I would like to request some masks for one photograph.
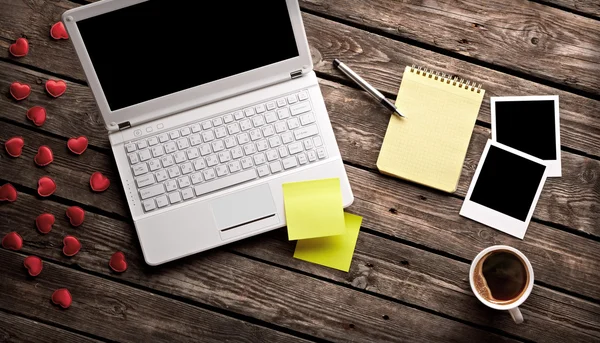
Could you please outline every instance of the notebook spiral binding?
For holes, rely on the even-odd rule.
[[[448,84],[452,84],[453,86],[457,86],[466,90],[475,91],[480,94],[482,85],[481,83],[477,84],[468,80],[456,77],[456,76],[452,78],[451,74],[447,74],[430,69],[417,66],[413,64],[410,71],[418,75],[422,75],[425,77],[433,78],[442,82],[446,82]]]

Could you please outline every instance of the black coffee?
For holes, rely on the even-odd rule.
[[[511,252],[505,251],[496,251],[483,258],[483,263],[481,267],[481,271],[493,299],[487,300],[504,302],[518,298],[526,287],[528,282],[528,276],[525,264],[519,257]]]

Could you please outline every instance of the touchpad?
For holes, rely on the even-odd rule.
[[[277,213],[270,188],[268,184],[264,184],[252,188],[221,197],[211,201],[211,205],[216,225],[221,234],[221,238],[224,240],[237,236],[275,224],[278,220],[276,213]]]

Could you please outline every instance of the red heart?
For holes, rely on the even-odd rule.
[[[34,106],[27,111],[27,118],[33,122],[36,126],[42,126],[46,120],[46,111],[44,107],[38,106]]]
[[[47,146],[43,145],[45,146],[40,146],[36,155],[34,158],[34,162],[39,166],[46,166],[52,162],[53,162],[53,153],[51,149]]]
[[[18,157],[21,155],[23,146],[24,146],[24,141],[22,137],[13,137],[9,139],[4,143],[7,153],[12,157]]]
[[[79,155],[83,153],[87,148],[88,144],[88,139],[84,136],[79,136],[81,137],[73,138],[69,138],[67,145],[70,151],[74,153]]]
[[[73,236],[67,235],[63,240],[63,254],[70,257],[73,256],[79,252],[81,248],[81,244],[77,238]]]
[[[17,100],[22,100],[26,98],[30,95],[31,90],[30,86],[26,84],[22,84],[18,82],[13,82],[10,87],[10,94]]]
[[[72,226],[77,227],[83,224],[85,217],[85,211],[81,208],[77,206],[70,206],[66,211],[66,215],[69,219]]]
[[[14,250],[16,251],[21,249],[23,244],[23,240],[21,236],[17,233],[13,231],[5,235],[1,243],[3,248],[8,249]]]
[[[38,194],[43,197],[47,197],[51,195],[55,192],[56,188],[56,184],[55,184],[54,180],[47,176],[42,176],[38,181]]]
[[[54,291],[51,298],[53,303],[60,306],[65,309],[69,307],[71,307],[70,306],[72,302],[72,297],[69,291],[65,288],[61,288]]]
[[[69,37],[67,32],[62,22],[58,22],[51,26],[50,35],[51,37],[57,40],[60,39],[68,39]]]
[[[29,46],[28,41],[24,38],[18,38],[15,43],[11,44],[9,47],[9,52],[15,57],[22,57],[27,55],[29,50]]]
[[[46,82],[45,87],[48,93],[55,98],[60,96],[65,93],[67,86],[64,80],[49,80],[47,81]]]
[[[15,188],[9,183],[7,183],[0,187],[0,201],[7,201],[12,202],[16,201],[17,197],[17,192]]]
[[[35,221],[38,231],[44,234],[46,234],[50,232],[52,228],[52,226],[55,222],[55,218],[52,214],[48,213],[43,213],[38,216]]]
[[[113,254],[110,259],[109,264],[110,268],[114,270],[116,272],[122,273],[123,272],[127,269],[127,262],[126,262],[124,253],[123,253],[119,251]]]
[[[37,276],[41,273],[43,266],[42,261],[39,257],[35,256],[29,256],[24,259],[24,264],[25,268],[27,268],[29,275],[33,276]]]
[[[110,180],[104,176],[101,172],[94,172],[90,177],[90,185],[93,191],[97,192],[101,192],[107,189],[110,185]]]

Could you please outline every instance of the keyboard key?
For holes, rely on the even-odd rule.
[[[259,153],[259,154],[254,155],[253,160],[254,158],[254,162],[256,165],[260,165],[266,162],[266,158],[264,154],[263,153]]]
[[[202,172],[205,180],[208,181],[214,179],[216,176],[215,172],[213,168],[208,168]],[[197,195],[198,196],[199,196],[198,192]]]
[[[289,129],[292,130],[298,128],[300,126],[300,122],[299,122],[298,118],[293,118],[289,120],[288,119],[287,124]]]
[[[167,199],[166,195],[161,195],[155,199],[158,206],[160,208],[167,206],[169,203]]]
[[[167,172],[168,172],[170,178],[172,178],[179,177],[181,174],[179,167],[176,165],[167,168]]]
[[[185,188],[187,189],[183,189],[181,193],[184,200],[187,200],[194,197],[194,193],[192,188]]]
[[[169,200],[171,203],[172,204],[180,202],[182,200],[181,197],[180,193],[177,191],[173,192],[168,194]]]
[[[301,153],[297,155],[298,161],[301,165],[306,164],[308,161],[305,153]]]
[[[157,159],[152,159],[154,160],[150,160],[148,163],[150,171],[154,171],[159,169],[161,168],[161,164],[159,160]]]
[[[237,140],[240,145],[242,145],[248,143],[250,141],[250,137],[249,137],[248,133],[245,132],[237,136]]]
[[[298,165],[297,162],[296,157],[292,156],[282,160],[284,170],[285,169],[289,169],[297,166]]]
[[[154,137],[150,137],[148,140],[148,144],[151,146],[153,146],[157,144],[158,144],[158,139],[155,135]]]
[[[201,182],[202,182],[202,176],[200,172],[199,172],[191,175],[191,180],[192,184],[197,184]]]
[[[177,182],[174,180],[167,180],[169,181],[165,182],[166,190],[168,192],[170,192],[176,190],[178,187]]]
[[[262,128],[262,132],[264,137],[268,137],[274,134],[275,134],[275,132],[272,125],[268,125]]]
[[[137,154],[138,153],[133,152],[133,153],[128,154],[128,158],[131,165],[135,164],[139,162],[139,158]]]
[[[179,187],[179,188],[183,188],[187,187],[191,184],[190,180],[188,176],[183,176],[177,180]]]
[[[245,171],[244,171],[233,174],[229,176],[223,177],[214,181],[201,184],[194,187],[195,192],[197,196],[198,196],[219,190],[223,188],[232,186],[252,180],[257,178],[256,170],[250,169]]]
[[[282,146],[278,148],[278,151],[281,158],[288,156],[288,151],[286,147],[284,146]]]
[[[171,131],[169,134],[170,139],[173,140],[179,137],[180,136],[179,131]]]
[[[238,123],[233,123],[229,125],[228,124],[227,129],[230,135],[236,134],[240,132],[240,127]]]
[[[193,164],[194,168],[196,171],[201,170],[205,168],[206,168],[206,163],[204,159],[202,158],[200,158],[195,160],[194,159]]]
[[[289,108],[292,115],[293,116],[294,116],[307,112],[311,110],[311,107],[309,102],[302,102]]]
[[[279,158],[279,155],[277,151],[275,150],[270,150],[266,152],[266,156],[268,161],[270,162],[275,160]]]
[[[272,101],[266,104],[266,106],[267,110],[270,111],[274,110],[276,107],[276,103],[273,101]]]
[[[245,116],[249,117],[255,114],[254,110],[252,109],[254,108],[246,108],[248,109],[244,109],[244,112]]]
[[[254,141],[258,139],[262,138],[261,132],[262,131],[258,129],[254,129],[250,131],[249,130],[250,138],[253,142]]]
[[[279,98],[281,99],[277,99],[277,106],[280,107],[286,106],[287,104],[284,98]]]
[[[147,212],[155,209],[156,207],[155,203],[153,199],[149,199],[142,202],[144,209]]]
[[[248,130],[252,128],[252,125],[249,119],[245,119],[239,122],[242,131],[244,131]]]
[[[175,143],[171,141],[172,142],[168,142],[165,144],[164,145],[165,152],[168,154],[175,152],[177,149],[177,147]]]
[[[298,101],[296,95],[294,94],[287,96],[287,101],[290,105],[297,102]]]
[[[283,143],[284,144],[288,144],[292,142],[293,140],[293,136],[291,132],[286,132],[281,135],[281,139]]]
[[[243,169],[245,169],[249,168],[253,166],[252,159],[249,157],[245,157],[240,160],[241,161],[241,165]]]
[[[271,123],[276,121],[277,120],[277,116],[275,112],[267,112],[264,117],[266,123]]]
[[[229,173],[226,165],[219,165],[214,169],[216,169],[216,173],[218,177],[224,176],[225,175]]]
[[[324,148],[322,147],[318,148],[317,149],[317,155],[319,159],[327,158],[326,157],[326,153]]]
[[[254,127],[259,127],[265,124],[265,120],[263,116],[261,115],[256,115],[252,120],[252,124],[253,122]]]
[[[133,172],[134,176],[138,176],[144,174],[148,172],[148,168],[146,164],[147,163],[141,163],[134,166],[133,167]]]
[[[241,147],[237,146],[236,147],[230,150],[231,154],[233,159],[237,159],[244,156],[244,152],[243,152]]]
[[[221,126],[222,127],[219,127],[214,130],[216,138],[219,139],[224,137],[227,136],[227,131],[225,127]]]
[[[308,99],[308,94],[306,90],[304,90],[299,93],[298,92],[298,97],[300,101],[302,101]]]
[[[271,147],[274,148],[280,146],[282,143],[281,138],[278,136],[273,136],[269,138],[268,141]]]
[[[129,153],[133,152],[137,149],[136,145],[132,143],[129,143],[125,145],[126,152]]]
[[[151,150],[153,157],[159,157],[163,155],[164,154],[164,150],[162,145],[157,145],[159,146],[155,146],[151,147]]]
[[[244,114],[240,111],[238,111],[233,114],[235,119],[235,120],[239,120],[243,118],[244,116]]]
[[[263,151],[268,149],[269,147],[267,141],[263,139],[264,140],[259,140],[256,144],[258,152],[259,151]]]
[[[191,163],[190,162],[186,162],[181,165],[181,171],[183,175],[189,174],[190,173],[194,170]]]
[[[199,147],[200,153],[203,156],[210,154],[212,151],[209,144],[203,144]]]
[[[315,121],[314,113],[310,112],[309,113],[301,115],[299,118],[300,118],[300,121],[303,126],[306,125],[316,122]]]
[[[323,143],[321,137],[318,136],[313,138],[314,142],[314,145],[317,147],[319,147],[323,145]]]
[[[191,126],[191,131],[194,133],[200,132],[201,131],[201,127],[199,123],[196,123]]]
[[[138,149],[144,149],[148,147],[147,141],[145,140],[141,140],[137,142],[137,145]]]
[[[232,114],[228,114],[223,117],[224,123],[231,123],[234,119],[233,115]]]
[[[231,156],[230,152],[226,150],[227,151],[222,151],[218,153],[219,160],[221,163],[225,163],[231,160]]]
[[[263,177],[270,174],[270,171],[268,165],[262,165],[257,168],[258,175],[261,177]]]
[[[282,170],[282,166],[280,161],[276,161],[271,163],[270,162],[269,166],[271,173],[276,173],[281,171]]]
[[[206,121],[201,124],[203,129],[206,130],[210,129],[212,127],[212,123],[210,121]]]
[[[166,133],[162,133],[158,135],[159,140],[162,144],[163,143],[169,140],[169,138],[167,134]]]
[[[229,163],[228,164],[228,165],[230,173],[234,173],[240,171],[241,169],[241,165],[239,161],[233,161]]]
[[[160,170],[156,172],[155,175],[157,182],[161,182],[166,180],[168,179],[168,175],[166,171],[167,170]]]
[[[212,119],[212,123],[214,127],[216,127],[222,125],[223,125],[223,121],[221,117],[217,117],[217,118]]]
[[[187,160],[185,153],[182,151],[178,151],[174,154],[173,155],[174,159],[177,164],[181,163]]]
[[[278,134],[286,131],[287,129],[287,127],[285,123],[283,122],[278,122],[274,125],[276,133],[278,133]]]
[[[311,162],[315,161],[317,158],[316,154],[314,150],[311,150],[307,152],[308,160]]]
[[[254,107],[256,108],[254,108],[257,114],[258,114],[262,113],[266,111],[265,105],[264,104],[260,104],[256,106]]]
[[[135,181],[137,185],[138,188],[140,188],[151,185],[151,184],[155,183],[155,180],[153,175],[151,174],[147,174],[136,178]]]
[[[306,139],[304,142],[304,146],[306,150],[310,150],[314,148],[314,145],[312,140],[310,139]]]
[[[175,163],[172,156],[170,155],[166,155],[162,157],[161,156],[160,160],[164,169],[165,168],[172,166]]]
[[[214,152],[218,152],[225,149],[225,146],[223,141],[221,140],[217,140],[211,143],[213,151]]]
[[[182,136],[186,136],[191,134],[191,131],[189,127],[185,127],[181,129],[180,132]]]
[[[206,157],[206,162],[207,166],[211,167],[216,165],[219,163],[218,160],[217,156],[213,154]]]
[[[140,190],[140,196],[142,200],[143,200],[163,194],[165,191],[163,184],[158,184],[151,186],[141,189]]]
[[[237,145],[237,142],[235,138],[230,136],[226,138],[225,138],[224,142],[227,149],[229,149]]]
[[[278,110],[277,109],[277,114],[279,119],[282,120],[288,118],[290,116],[289,111],[287,108],[283,108]]]
[[[182,150],[188,148],[190,146],[187,138],[184,138],[177,140],[177,146],[179,150]]]
[[[202,137],[204,141],[205,142],[209,142],[215,139],[214,133],[212,130],[208,130],[203,132],[202,133]]]
[[[318,130],[317,126],[313,124],[305,127],[303,127],[294,131],[294,133],[296,140],[302,140],[311,136],[318,134]]]
[[[292,155],[303,151],[303,148],[301,143],[299,142],[295,142],[293,143],[288,145],[288,149],[290,154],[292,154]]]
[[[188,160],[192,160],[199,157],[200,155],[200,153],[197,148],[191,148],[187,150],[186,153]]]

